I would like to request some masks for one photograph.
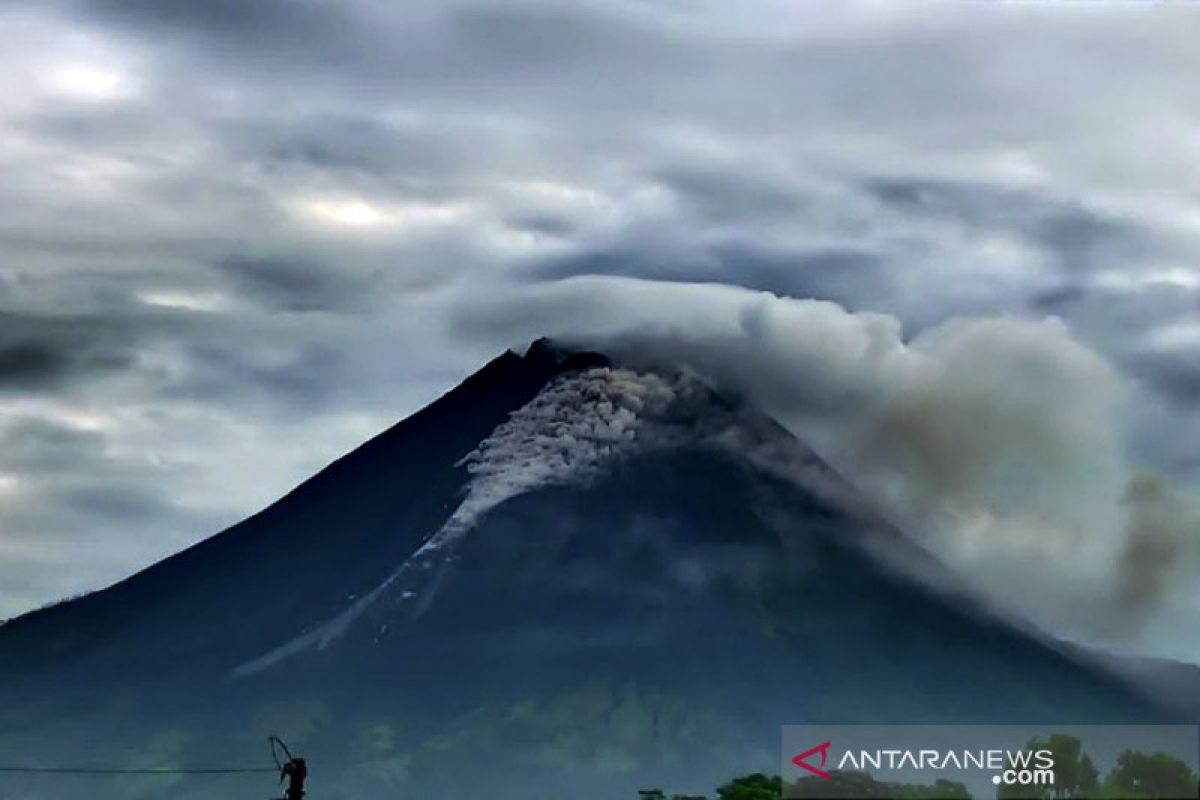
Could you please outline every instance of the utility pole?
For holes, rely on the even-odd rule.
[[[287,779],[287,784],[283,800],[303,800],[305,793],[304,785],[308,775],[306,759],[294,757],[286,745],[279,737],[272,735],[268,740],[273,758],[280,771],[279,779],[280,785]]]
[[[284,800],[302,800],[305,795],[304,784],[307,777],[307,767],[305,759],[299,758],[291,758],[281,769],[281,782],[285,777],[288,781]]]

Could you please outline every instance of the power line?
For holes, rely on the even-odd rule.
[[[54,767],[10,766],[0,765],[0,773],[29,773],[95,775],[163,775],[186,774],[238,774],[261,773],[278,773],[278,769],[273,767],[221,768],[112,768],[90,767]]]
[[[278,774],[280,783],[287,779],[286,797],[290,800],[299,800],[305,796],[304,784],[309,774],[306,759],[294,757],[285,743],[275,735],[268,740],[275,767],[155,768],[125,768],[94,766],[60,766],[0,765],[0,773],[9,774],[73,775],[86,776],[161,775],[220,775],[243,774]]]

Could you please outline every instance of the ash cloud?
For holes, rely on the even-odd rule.
[[[1157,475],[1143,473],[1130,482],[1122,500],[1127,516],[1126,540],[1120,555],[1118,593],[1129,616],[1117,621],[1128,624],[1140,622],[1154,611],[1179,577],[1181,562],[1196,562],[1195,542],[1196,531],[1200,529],[1200,513]]]
[[[524,338],[531,327],[647,365],[658,361],[684,365],[767,411],[832,461],[892,517],[1002,608],[1062,636],[1123,646],[1142,645],[1149,623],[1183,614],[1191,594],[1177,579],[1200,548],[1191,502],[1169,488],[1162,477],[1149,478],[1125,457],[1121,421],[1126,397],[1120,375],[1106,359],[1076,339],[1061,320],[1010,317],[954,319],[907,338],[897,318],[877,313],[852,313],[833,303],[789,298],[729,287],[610,278],[578,278],[512,289],[506,302],[459,308],[459,323],[473,330]],[[1148,646],[1182,656],[1181,648],[1159,641]]]

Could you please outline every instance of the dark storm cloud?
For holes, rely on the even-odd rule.
[[[796,252],[763,250],[749,243],[727,243],[713,247],[713,252],[721,266],[720,272],[735,277],[729,282],[792,297],[827,299],[838,302],[852,309],[865,305],[874,308],[891,289],[893,268],[882,253],[850,246],[835,248],[822,248]]]
[[[282,49],[300,51],[315,45],[326,47],[350,47],[353,40],[354,19],[345,13],[345,5],[327,0],[153,0],[78,0],[70,4],[87,17],[141,29],[212,39],[224,46],[255,49]]]
[[[573,235],[578,229],[577,225],[569,219],[551,214],[530,213],[526,214],[517,213],[511,215],[505,220],[505,224],[514,230],[558,238],[567,238]]]
[[[143,486],[130,486],[118,487],[107,481],[98,481],[63,489],[55,494],[55,499],[82,516],[95,520],[127,522],[150,518],[165,518],[171,516],[172,504],[169,498],[158,492]]]
[[[449,89],[481,101],[488,92],[527,82],[511,99],[519,102],[521,94],[558,95],[566,78],[586,82],[593,90],[620,102],[623,92],[602,75],[615,64],[628,73],[684,69],[712,62],[703,51],[664,33],[658,27],[639,24],[598,4],[533,3],[498,6],[487,3],[410,3],[402,8],[366,2],[255,0],[246,4],[225,0],[211,4],[181,0],[84,0],[64,7],[92,23],[189,48],[195,53],[175,53],[179,63],[191,55],[205,58],[216,75],[236,67],[241,81],[274,83],[295,80],[278,72],[285,65],[307,70],[302,77],[315,88],[335,86],[361,97],[387,97],[402,87],[423,99],[434,99]],[[557,80],[544,80],[544,70],[558,71]]]
[[[731,169],[721,170],[710,167],[706,169],[692,169],[674,168],[660,171],[652,176],[677,194],[701,219],[712,222],[758,221],[765,219],[785,217],[796,218],[807,209],[809,201],[793,187],[736,172]]]
[[[241,342],[229,341],[221,343],[193,343],[184,345],[180,352],[181,374],[164,389],[165,396],[213,404],[227,404],[231,402],[265,403],[290,415],[310,413],[329,408],[332,401],[342,394],[347,355],[330,346],[319,344],[302,344],[288,347],[278,354],[248,349]]]
[[[1200,348],[1190,348],[1167,352],[1142,351],[1128,360],[1128,367],[1133,374],[1155,391],[1168,398],[1181,409],[1190,410],[1200,408]]]
[[[216,266],[219,271],[233,279],[236,289],[271,308],[288,311],[335,311],[344,312],[362,310],[369,304],[374,286],[383,276],[379,269],[370,275],[362,276],[340,271],[324,264],[309,263],[301,259],[261,258],[232,256],[218,262]]]
[[[45,386],[69,371],[70,361],[62,352],[49,347],[42,343],[17,342],[0,347],[0,386],[11,385],[20,387]]]
[[[21,503],[0,503],[0,525],[11,553],[7,565],[14,575],[5,578],[6,605],[21,602],[26,607],[76,593],[86,585],[92,588],[125,574],[130,551],[150,548],[164,554],[187,541],[177,538],[181,524],[206,529],[215,521],[209,511],[180,509],[161,469],[113,455],[113,451],[129,443],[99,430],[85,430],[72,423],[54,422],[33,413],[0,421],[0,475],[18,476]],[[144,529],[160,531],[155,540],[125,541],[121,532]],[[89,583],[80,586],[80,577]]]
[[[281,117],[265,114],[224,121],[218,132],[234,160],[259,162],[271,170],[304,169],[352,174],[356,179],[418,193],[430,197],[445,196],[487,161],[487,155],[480,151],[473,126],[466,122],[456,125],[435,122],[390,123],[368,113],[354,115],[301,113]]]
[[[975,181],[894,177],[867,179],[862,187],[885,206],[917,218],[954,221],[979,232],[1000,231],[1015,234],[1053,255],[1061,266],[1069,270],[1096,269],[1107,266],[1123,266],[1146,258],[1155,252],[1151,234],[1137,223],[1113,218],[1087,208],[1083,203],[1051,197],[1041,193],[992,185]]]
[[[1052,314],[1058,314],[1086,297],[1087,291],[1085,287],[1077,284],[1066,283],[1048,290],[1037,292],[1030,298],[1030,305],[1034,310]]]
[[[98,317],[76,317],[7,312],[0,310],[0,391],[48,390],[60,387],[66,383],[100,373],[128,368],[132,361],[131,338],[122,322]]]
[[[1038,310],[1071,319],[1079,332],[1100,344],[1117,366],[1139,384],[1139,388],[1150,392],[1181,411],[1196,409],[1200,404],[1200,352],[1195,346],[1158,346],[1152,342],[1157,330],[1193,323],[1200,315],[1200,290],[1192,287],[1150,282],[1139,283],[1135,280],[1129,285],[1110,286],[1067,283],[1048,292],[1035,295],[1032,300]],[[1168,427],[1173,423],[1164,420]]]
[[[181,523],[196,530],[217,531],[218,517],[192,509],[182,508],[167,494],[157,497],[136,485],[121,487],[112,478],[91,487],[63,488],[47,491],[27,490],[28,499],[46,507],[41,513],[22,510],[0,516],[6,526],[21,529],[36,528],[44,534],[42,540],[31,543],[25,552],[9,552],[5,557],[12,575],[4,580],[6,603],[13,610],[23,610],[87,593],[128,576],[130,559],[139,559],[139,554],[151,553],[153,558],[163,558],[187,545],[190,539],[180,535]],[[156,530],[160,536],[132,543],[122,538],[123,530]],[[146,476],[130,479],[131,483],[144,485]]]
[[[465,155],[462,148],[453,147],[445,138],[386,124],[371,117],[352,118],[324,116],[284,120],[273,124],[258,123],[258,128],[248,127],[238,147],[249,156],[265,156],[284,164],[304,164],[317,168],[367,173],[417,170],[437,174],[453,169],[457,158]]]
[[[134,303],[126,300],[100,315],[77,316],[34,313],[0,313],[0,392],[38,397],[69,391],[87,393],[92,380],[113,375],[141,382],[148,398],[186,398],[228,408],[263,403],[295,412],[325,407],[338,394],[346,373],[346,354],[320,341],[322,327],[299,320],[264,325],[253,321],[253,315],[225,320],[218,328],[210,315]],[[365,290],[350,292],[351,280],[338,282],[311,267],[292,271],[277,265],[253,264],[246,269],[275,269],[271,278],[239,282],[237,291],[273,310],[346,310]],[[39,441],[59,452],[73,442],[82,446],[95,440],[86,436],[42,440],[29,435],[26,428],[12,428],[4,437],[6,450],[9,437],[17,437],[12,446],[32,447]],[[267,335],[262,348],[247,348],[246,342]]]

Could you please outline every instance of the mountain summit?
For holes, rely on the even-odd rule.
[[[23,616],[0,627],[0,746],[11,760],[165,766],[246,762],[268,733],[280,734],[309,758],[313,797],[623,798],[646,784],[707,789],[736,773],[776,768],[781,724],[804,722],[1160,722],[1163,712],[1070,651],[1015,627],[969,599],[942,567],[883,519],[811,450],[756,410],[727,401],[683,368],[635,369],[539,340],[523,356],[505,352],[442,398],[335,462],[263,512],[104,591]],[[21,797],[227,797],[247,795],[238,775],[183,785],[166,776],[80,787],[35,776],[16,786]]]

